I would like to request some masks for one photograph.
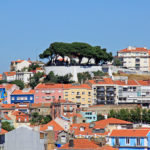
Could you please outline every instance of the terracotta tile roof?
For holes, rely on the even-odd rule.
[[[64,89],[91,89],[91,87],[87,84],[76,85],[72,84],[64,84]]]
[[[122,129],[120,130],[113,130],[110,135],[110,137],[146,137],[147,135],[150,131],[150,130],[144,129]]]
[[[15,116],[25,116],[28,115],[20,111],[12,111],[12,113],[11,114]]]
[[[34,94],[34,90],[31,90],[27,92],[25,92],[22,90],[16,90],[11,94],[14,95],[27,95]]]
[[[139,80],[137,81],[140,85],[145,86],[149,86],[150,84],[150,79],[149,81],[147,80],[148,81],[144,80]]]
[[[125,85],[127,84],[123,81],[117,80],[113,82],[116,84],[119,85]]]
[[[54,88],[59,89],[61,88],[62,89],[63,88],[63,84],[59,84],[49,83],[43,84],[42,83],[38,84],[35,88],[36,89],[43,88],[41,89],[45,88],[56,89]]]
[[[93,142],[87,139],[73,139],[74,145],[73,147],[69,147],[69,143],[67,143],[60,148],[58,149],[92,149],[92,150],[100,148],[100,147]]]
[[[32,103],[31,106],[34,107],[41,107],[42,105],[42,103]]]
[[[124,124],[133,124],[130,122],[126,121],[114,118],[109,118],[107,119],[106,119],[94,122],[95,124],[94,128],[104,128],[108,125],[113,124],[119,124],[117,125]]]
[[[4,114],[4,118],[7,120],[13,120],[6,114]]]
[[[127,85],[140,85],[134,80],[128,80]]]
[[[2,135],[6,133],[7,133],[9,132],[1,128],[0,136],[1,135]]]
[[[138,47],[129,49],[128,48],[118,51],[119,53],[130,52],[145,52],[149,53],[149,50],[143,47]]]
[[[26,60],[16,60],[18,61],[13,61],[10,63],[20,63],[24,61],[26,61]],[[32,63],[32,61],[28,60],[27,60],[27,62]]]
[[[110,78],[104,78],[101,80],[96,80],[98,81],[94,80],[89,80],[89,83],[94,84],[115,84],[115,82]]]
[[[15,107],[15,104],[2,104],[1,107],[4,108],[8,108],[6,109],[10,108]]]
[[[44,131],[48,129],[48,126],[53,126],[53,130],[55,131],[59,131],[64,130],[56,121],[53,120],[48,123],[44,125],[41,125],[40,127],[40,131]]]
[[[87,123],[80,123],[78,124],[72,124],[70,127],[70,131],[74,133],[74,135],[78,136],[79,135],[102,135],[100,136],[104,135],[108,135],[109,132],[101,133],[94,133],[92,132],[92,128],[89,128],[89,125],[91,124]],[[80,129],[82,126],[84,129],[82,132]]]
[[[12,76],[16,75],[16,72],[5,72],[3,73],[7,76]]]

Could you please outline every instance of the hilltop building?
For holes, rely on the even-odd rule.
[[[118,54],[118,57],[121,61],[122,62],[122,66],[130,69],[137,70],[146,71],[150,71],[150,50],[149,50],[145,47],[135,47],[129,46],[128,48],[118,51],[117,56]]]

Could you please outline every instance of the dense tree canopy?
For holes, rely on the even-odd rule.
[[[90,60],[93,59],[95,60],[95,64],[98,65],[100,63],[105,63],[109,61],[112,61],[113,57],[111,52],[109,53],[105,50],[107,49],[102,48],[99,46],[94,46],[94,47],[86,43],[78,42],[68,43],[58,42],[54,42],[41,54],[38,56],[42,59],[46,58],[49,59],[47,65],[56,64],[56,62],[58,58],[58,56],[61,56],[63,59],[62,63],[63,62],[64,62],[65,55],[66,57],[67,55],[70,59],[71,65],[73,61],[73,58],[78,58],[79,62],[79,66],[81,64],[82,60],[84,57],[88,59],[87,64],[89,64]]]
[[[51,116],[49,115],[45,116],[41,115],[38,114],[40,113],[35,112],[33,113],[31,113],[31,117],[30,122],[33,126],[34,125],[46,124],[52,120]]]
[[[16,84],[21,90],[24,89],[24,82],[20,80],[15,80],[10,83],[12,84]]]
[[[2,128],[5,130],[10,131],[14,129],[14,127],[9,123],[11,122],[6,121],[4,122],[2,122]]]
[[[51,83],[63,83],[66,84],[74,82],[70,80],[72,76],[71,74],[67,74],[63,76],[55,75],[54,72],[51,71],[46,77],[44,80],[45,83],[48,83],[46,82]]]
[[[126,109],[122,109],[118,111],[112,110],[110,111],[108,116],[109,118],[111,117],[123,120],[129,121],[135,123],[150,123],[150,110],[137,108],[136,109],[132,109],[130,110]]]

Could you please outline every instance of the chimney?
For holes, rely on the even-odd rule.
[[[69,147],[74,147],[74,142],[72,138],[70,141],[69,139]]]

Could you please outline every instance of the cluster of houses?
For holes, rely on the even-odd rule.
[[[72,149],[79,150],[83,149],[94,150],[131,150],[129,149],[136,150],[150,150],[150,128],[144,128],[139,126],[135,128],[134,123],[126,121],[113,118],[104,119],[104,120],[89,122],[91,123],[82,122],[78,119],[81,117],[74,113],[69,116],[70,110],[68,112],[68,117],[75,116],[71,120],[67,120],[67,119],[60,116],[53,110],[56,115],[51,121],[46,124],[35,126],[29,124],[28,119],[21,111],[15,111],[11,112],[11,116],[15,116],[16,122],[21,124],[13,130],[9,132],[3,129],[0,129],[0,146],[2,149],[9,150],[15,149],[17,150],[21,149],[30,150],[30,149],[35,150],[53,150],[51,149],[60,150],[67,150]],[[18,117],[19,113],[24,119],[24,122],[19,122]],[[12,118],[5,114],[6,121]]]
[[[92,105],[121,104],[142,104],[143,106],[148,108],[150,103],[150,80],[129,80],[125,78],[125,80],[116,80],[109,77],[103,77],[103,78],[92,80],[87,81],[86,84],[80,84],[76,83],[72,84],[61,84],[45,83],[41,83],[39,84],[33,89],[26,88],[22,90],[18,90],[20,88],[13,84],[4,84],[0,85],[0,90],[1,92],[0,99],[3,99],[3,103],[7,104],[26,103],[51,103],[56,101],[57,100],[61,100],[70,101],[79,105],[82,107],[88,107]]]
[[[14,84],[5,83],[0,85],[0,101],[2,102],[0,106],[1,118],[1,122],[9,122],[15,129],[9,132],[3,129],[0,123],[0,149],[5,150],[13,150],[11,149],[20,150],[22,149],[27,150],[49,150],[53,149],[64,150],[70,150],[68,149],[77,150],[85,149],[92,150],[150,150],[150,127],[143,127],[140,125],[136,125],[130,122],[113,118],[107,118],[106,115],[104,120],[98,120],[97,111],[86,109],[96,105],[97,107],[101,107],[105,105],[134,104],[139,104],[148,109],[150,105],[150,80],[130,80],[126,77],[106,76],[107,77],[96,78],[87,81],[83,84],[74,83],[70,84],[39,83],[34,89],[27,88],[20,90],[18,86]],[[5,72],[0,76],[0,80],[5,80],[9,82],[16,80],[21,80],[26,84],[30,83],[30,79],[36,72],[44,72],[43,67],[43,63],[39,62],[32,62],[30,60],[19,60],[11,62],[10,72]],[[145,48],[137,48],[129,47],[118,52],[118,56],[122,62],[124,67],[145,71],[149,70],[149,66],[150,62],[149,57],[150,51]],[[46,124],[35,125],[31,125],[30,120],[33,112],[37,112],[39,115],[44,116],[50,115],[53,119]],[[27,68],[33,63],[37,64],[41,67],[33,71],[29,71]]]
[[[22,60],[12,61],[10,67],[10,71],[6,72],[2,72],[4,73],[0,75],[0,80],[4,80],[8,82],[11,82],[15,80],[20,80],[24,82],[26,84],[28,84],[30,82],[30,78],[33,77],[34,73],[43,72],[45,71],[43,69],[44,63],[37,61],[32,61],[29,59],[27,60]],[[40,66],[38,67],[34,70],[30,70],[30,72],[28,69],[31,64],[32,64]]]

